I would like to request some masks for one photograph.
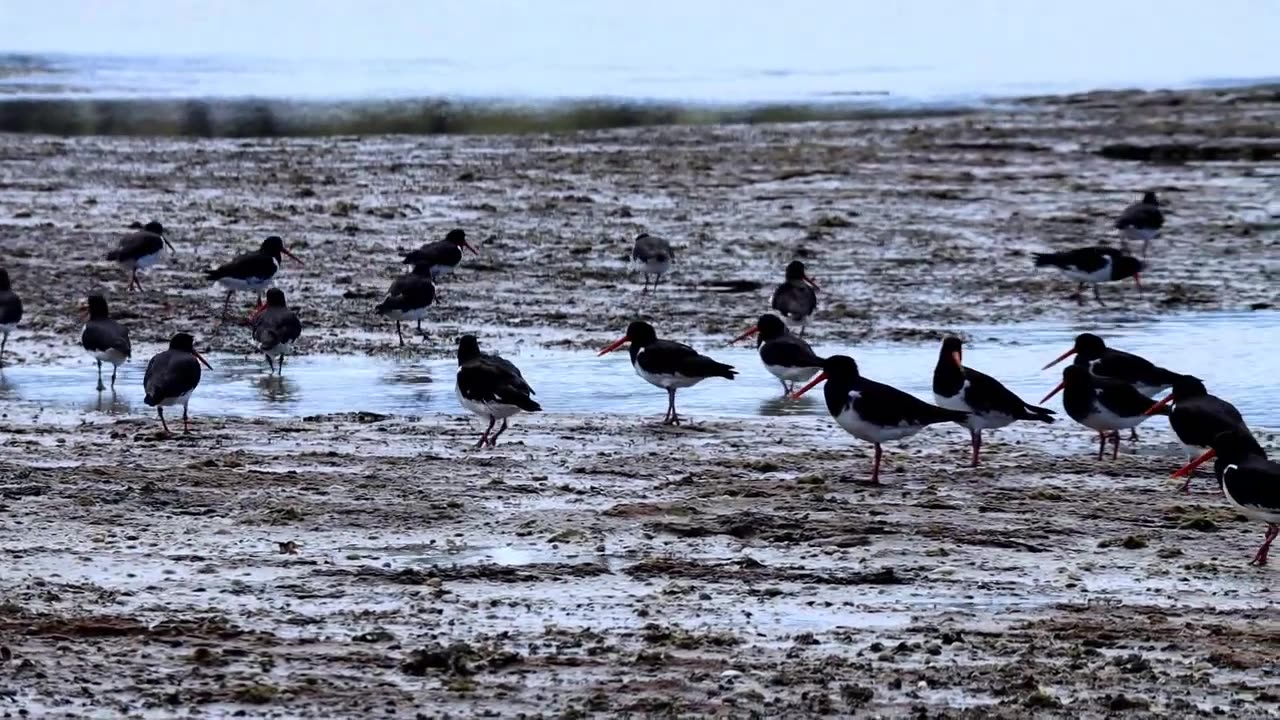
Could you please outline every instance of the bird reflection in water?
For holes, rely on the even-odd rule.
[[[132,404],[115,391],[98,391],[94,400],[84,403],[84,410],[105,413],[111,415],[129,415],[132,411]]]
[[[797,399],[793,399],[788,396],[771,398],[762,402],[759,407],[759,415],[767,417],[813,414],[818,402],[810,396],[803,396]]]
[[[280,403],[289,402],[297,399],[298,386],[291,378],[279,375],[269,375],[257,378],[255,382],[261,398],[269,403]]]

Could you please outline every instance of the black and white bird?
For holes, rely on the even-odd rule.
[[[416,320],[418,331],[422,329],[421,322],[428,308],[435,301],[436,290],[429,265],[416,265],[412,272],[396,278],[389,287],[385,299],[374,308],[376,313],[394,319],[400,346],[405,346],[401,325],[402,321]]]
[[[733,367],[700,354],[689,346],[672,341],[658,339],[654,328],[646,322],[636,321],[630,323],[624,336],[601,350],[597,356],[602,356],[630,342],[629,351],[632,365],[637,375],[654,386],[665,389],[670,401],[663,423],[670,425],[679,425],[682,421],[676,410],[675,400],[677,389],[691,387],[709,378],[716,377],[733,380],[737,373]]]
[[[662,276],[668,272],[675,257],[673,250],[669,241],[664,238],[646,233],[641,233],[635,239],[631,255],[632,261],[640,265],[644,276],[644,286],[642,293],[649,290],[650,275],[654,275],[653,286],[654,290],[661,280]]]
[[[1113,459],[1117,458],[1120,439],[1119,430],[1134,428],[1151,417],[1147,413],[1156,401],[1139,392],[1131,384],[1093,376],[1084,360],[1078,359],[1063,370],[1063,381],[1040,401],[1046,402],[1059,392],[1063,391],[1063,406],[1069,416],[1078,423],[1099,433],[1099,446],[1098,459],[1102,459],[1108,439],[1113,443]],[[1163,408],[1156,413],[1167,415],[1169,409]]]
[[[9,335],[15,330],[23,315],[23,307],[20,297],[12,290],[10,278],[6,269],[0,267],[0,367],[3,367],[3,356]]]
[[[121,238],[116,248],[107,253],[106,259],[117,263],[124,269],[130,272],[130,280],[129,289],[143,290],[138,275],[138,270],[147,268],[161,261],[165,247],[169,248],[170,252],[176,252],[166,236],[162,223],[151,221],[136,231]],[[140,227],[136,224],[132,227]]]
[[[285,356],[293,352],[294,344],[301,335],[302,326],[295,312],[288,307],[284,293],[279,288],[271,288],[266,293],[266,301],[255,310],[250,319],[253,338],[258,348],[267,358],[271,372],[276,372],[276,365],[272,358],[278,359],[279,371],[282,376]]]
[[[201,380],[201,364],[210,369],[210,365],[194,348],[194,338],[188,333],[177,333],[171,339],[169,348],[154,356],[149,362],[144,375],[145,405],[156,408],[166,434],[170,433],[162,408],[179,405],[183,406],[183,418],[184,432],[190,432],[188,409],[189,400]]]
[[[1144,266],[1138,258],[1130,256],[1114,248],[1103,246],[1093,246],[1057,253],[1034,253],[1034,267],[1055,267],[1070,279],[1078,283],[1077,292],[1073,297],[1083,304],[1083,290],[1086,284],[1092,286],[1095,298],[1099,305],[1105,305],[1099,293],[1099,284],[1105,282],[1120,281],[1131,277],[1141,292],[1141,272]]]
[[[1074,340],[1073,347],[1041,368],[1048,369],[1071,356],[1076,355],[1086,363],[1091,373],[1096,377],[1120,381],[1130,384],[1143,395],[1154,396],[1170,388],[1181,375],[1161,367],[1135,354],[1109,348],[1101,337],[1091,333],[1081,333]]]
[[[463,335],[459,340],[457,353],[458,363],[455,392],[462,407],[488,421],[488,425],[475,447],[480,449],[487,443],[489,447],[494,447],[498,438],[508,427],[508,418],[519,412],[539,412],[543,408],[531,397],[536,394],[513,363],[499,356],[482,352],[474,335]],[[502,423],[495,434],[493,428],[499,419]]]
[[[963,342],[958,337],[948,337],[943,341],[934,373],[932,386],[936,405],[943,408],[965,412],[969,415],[962,424],[970,430],[972,446],[972,467],[978,467],[981,445],[981,432],[985,429],[999,429],[1020,420],[1054,423],[1054,410],[1028,404],[997,380],[963,364]]]
[[[800,325],[800,335],[803,336],[805,324],[817,307],[817,296],[816,291],[819,287],[807,274],[803,262],[796,260],[786,265],[784,282],[777,286],[771,298],[771,308],[793,323]]]
[[[1209,393],[1203,382],[1194,376],[1184,375],[1174,379],[1170,394],[1149,409],[1146,414],[1154,414],[1171,403],[1173,406],[1169,414],[1170,425],[1191,456],[1195,457],[1211,446],[1214,438],[1225,431],[1239,430],[1249,434],[1249,429],[1239,410],[1232,404]],[[1189,474],[1186,481],[1181,487],[1181,491],[1188,492],[1192,478]]]
[[[258,293],[257,301],[261,303],[261,293],[272,284],[272,280],[281,266],[283,256],[287,256],[302,266],[302,261],[287,250],[281,237],[272,235],[265,239],[258,250],[239,255],[229,262],[213,270],[206,271],[207,278],[217,283],[227,290],[222,316],[225,320],[232,296],[237,291],[249,291]]]
[[[826,359],[820,374],[791,397],[798,398],[820,383],[827,382],[823,390],[828,411],[839,426],[854,437],[873,444],[874,452],[872,483],[877,483],[882,454],[882,443],[906,438],[916,434],[929,425],[944,423],[966,424],[968,413],[939,407],[932,405],[898,389],[862,377],[853,358],[840,354]]]
[[[1125,240],[1142,241],[1142,257],[1146,257],[1151,239],[1157,239],[1164,224],[1164,218],[1155,192],[1145,192],[1141,200],[1125,208],[1116,221],[1115,226]]]
[[[464,248],[478,255],[478,251],[468,243],[465,233],[462,229],[453,229],[441,240],[426,244],[404,256],[402,262],[416,267],[425,266],[429,269],[432,280],[437,282],[443,275],[453,272],[462,261]]]
[[[118,367],[131,358],[131,345],[128,328],[111,317],[107,302],[101,294],[94,294],[87,297],[87,321],[83,329],[81,341],[82,346],[96,361],[98,373],[97,390],[100,392],[106,389],[102,377],[103,362],[112,364],[111,387],[113,391],[117,376]]]
[[[807,342],[790,332],[783,321],[774,314],[762,314],[757,323],[730,342],[732,344],[757,334],[758,353],[766,370],[780,381],[785,395],[791,392],[796,382],[805,382],[821,371],[824,360],[815,353]]]
[[[1268,524],[1263,541],[1250,565],[1263,565],[1267,563],[1270,545],[1280,533],[1280,464],[1269,460],[1265,452],[1250,433],[1240,428],[1220,432],[1211,442],[1211,449],[1175,473],[1174,477],[1188,475],[1200,464],[1216,457],[1215,472],[1220,482],[1224,496],[1247,517]]]

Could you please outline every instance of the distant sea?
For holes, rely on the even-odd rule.
[[[39,102],[31,107],[58,108],[75,101],[120,109],[122,102],[200,101],[214,110],[254,100],[320,106],[407,102],[425,106],[526,108],[648,106],[691,108],[831,107],[926,108],[969,106],[1010,97],[1125,88],[1181,88],[1273,82],[1280,74],[1280,4],[1272,0],[1074,0],[1068,4],[1010,0],[791,0],[785,3],[759,0],[590,0],[423,2],[392,0],[121,0],[0,0],[0,103]],[[17,129],[11,117],[0,129]]]

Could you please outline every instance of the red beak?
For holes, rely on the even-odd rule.
[[[625,336],[605,347],[598,353],[598,357],[602,356],[619,348],[628,342],[630,338]]]
[[[1048,369],[1059,363],[1077,352],[1075,348],[1072,348],[1061,355],[1043,367],[1042,370]]]
[[[1171,393],[1170,395],[1161,400],[1144,412],[1144,416],[1149,416],[1155,413],[1162,408],[1174,401],[1174,397]]]
[[[211,370],[213,369],[212,367],[202,355],[193,349],[192,353],[197,359],[201,363],[207,368]]]
[[[747,338],[759,332],[758,326],[752,326],[743,333],[729,342],[730,345]]]
[[[256,320],[265,310],[267,308],[267,304],[264,302],[257,307],[249,316],[249,321],[252,322]]]
[[[305,265],[305,263],[286,249],[281,248],[281,251],[284,255],[289,257],[300,265]]]
[[[813,280],[807,276],[805,276],[804,281],[811,286],[814,290],[821,290],[820,286]]]
[[[1039,402],[1043,404],[1046,402],[1059,392],[1062,391],[1065,385],[1065,381],[1061,382]]]
[[[1178,478],[1187,476],[1192,472],[1200,465],[1216,456],[1216,452],[1213,448],[1209,450],[1182,468],[1175,472],[1171,477]]]
[[[461,246],[469,250],[474,254],[478,256],[478,252],[475,248],[465,241],[463,241]]]
[[[956,351],[951,354],[952,358],[957,367],[963,370],[963,366],[961,352]]]
[[[798,391],[792,393],[790,397],[794,400],[799,398],[814,387],[827,379],[829,377],[825,371],[821,373],[809,383]]]

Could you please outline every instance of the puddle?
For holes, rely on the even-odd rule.
[[[971,338],[965,359],[1034,403],[1057,382],[1058,373],[1038,369],[1067,348],[1078,332],[1095,331],[1117,347],[1143,355],[1169,368],[1201,376],[1215,393],[1235,403],[1254,426],[1280,427],[1280,414],[1268,379],[1280,369],[1280,312],[1235,312],[1190,314],[1159,320],[1116,320],[1071,326],[1047,323],[964,328]],[[216,355],[192,401],[192,412],[200,416],[291,417],[355,411],[402,415],[460,414],[452,385],[457,366],[451,359],[411,360],[320,354],[291,358],[282,377],[269,377],[260,357]],[[519,365],[548,412],[569,413],[611,412],[659,417],[665,409],[665,394],[634,375],[625,351],[598,359],[593,352],[567,352],[536,349],[507,355]],[[141,384],[145,363],[138,360],[121,368],[116,394],[95,392],[95,365],[87,358],[46,365],[10,367],[0,373],[0,398],[6,415],[26,416],[38,407],[42,419],[55,410],[123,415],[152,414],[143,403]],[[713,379],[678,394],[681,412],[693,418],[826,413],[817,393],[798,401],[782,402],[780,384],[762,368],[754,349],[697,342],[697,346],[717,359],[735,365],[742,374],[733,382]],[[880,343],[857,346],[822,345],[816,348],[821,354],[852,353],[867,376],[899,387],[928,399],[936,353],[935,343]]]

